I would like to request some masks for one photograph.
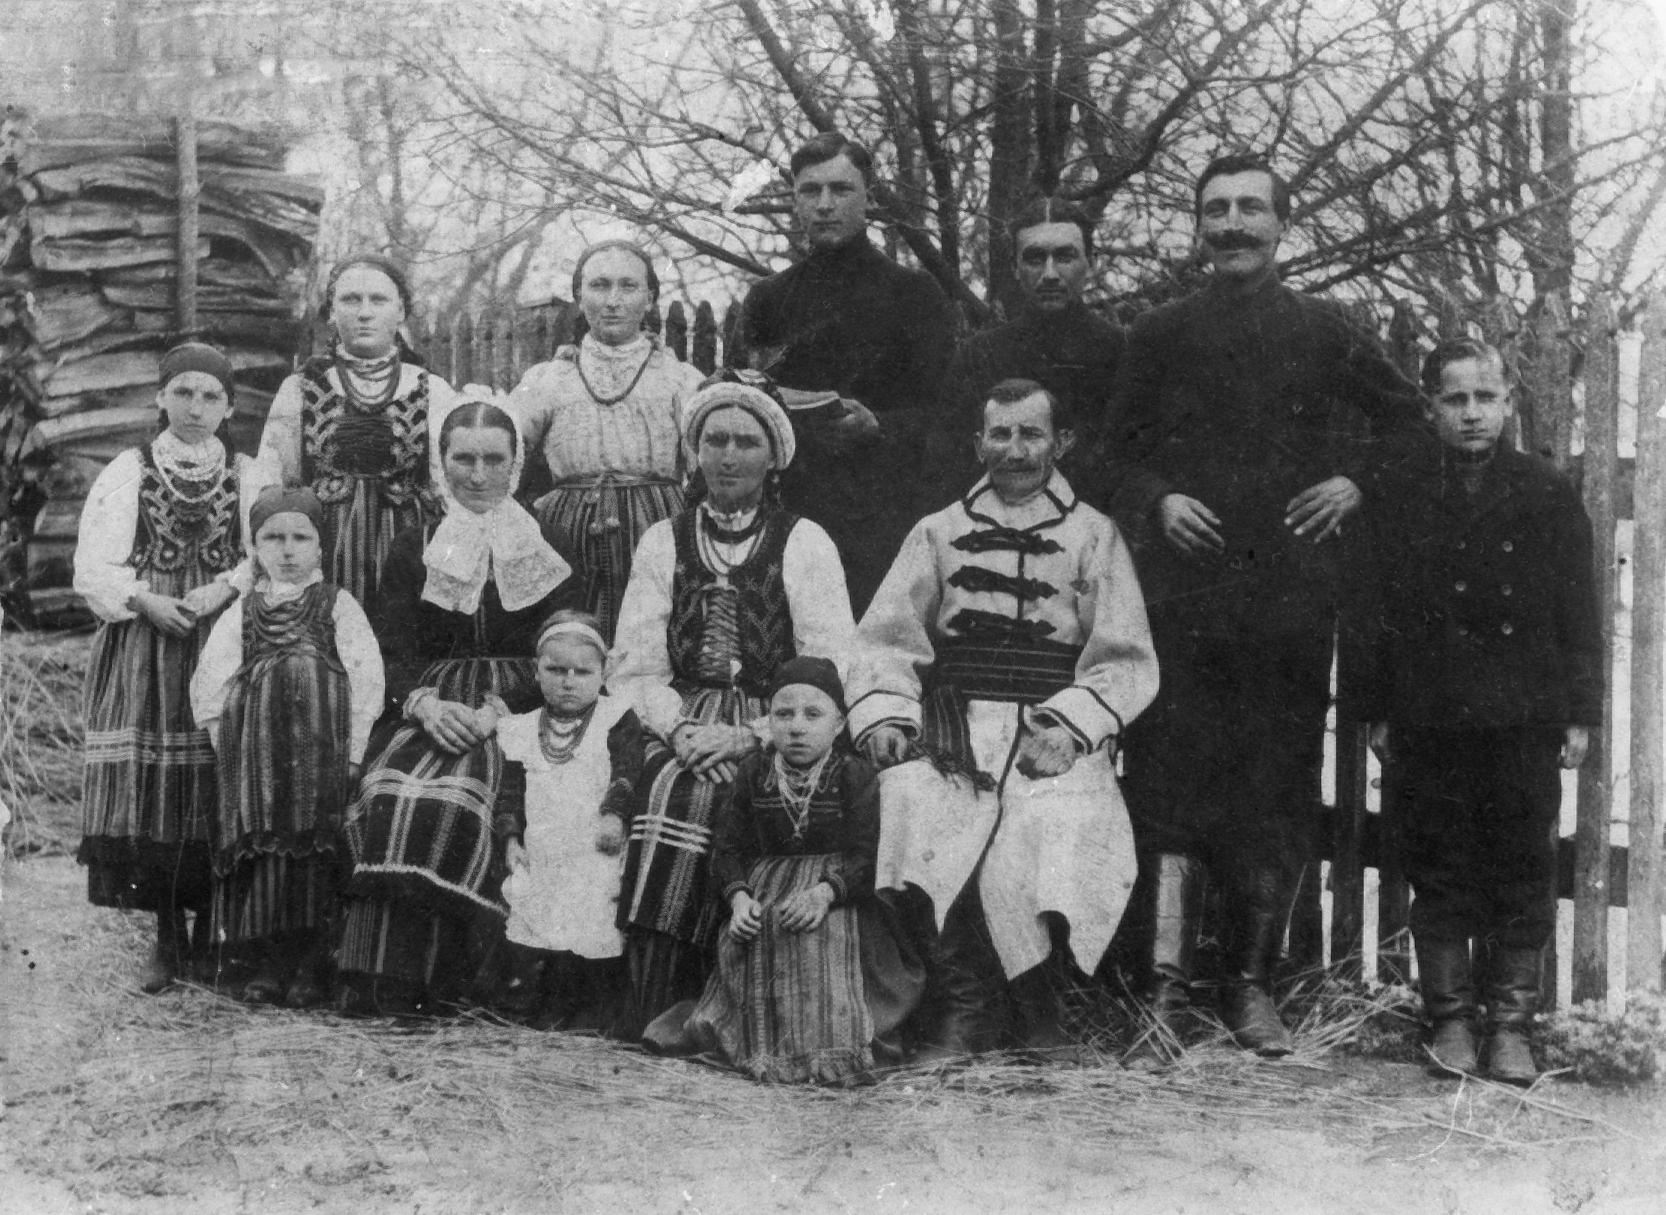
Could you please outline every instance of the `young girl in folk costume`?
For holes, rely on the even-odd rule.
[[[683,1028],[683,1048],[713,1051],[756,1079],[780,1082],[839,1082],[852,1080],[874,1066],[873,1042],[894,1029],[913,1003],[895,998],[899,992],[918,995],[922,973],[902,967],[894,938],[874,896],[875,863],[880,827],[879,783],[875,768],[852,752],[846,737],[843,691],[837,671],[827,659],[804,657],[788,661],[776,672],[769,704],[770,747],[742,761],[730,792],[718,812],[711,877],[731,915],[718,949],[717,968]],[[673,1009],[655,1028],[677,1016]]]
[[[260,476],[250,460],[232,453],[223,429],[234,395],[232,363],[218,351],[200,343],[184,343],[161,359],[157,399],[165,428],[151,443],[120,453],[96,479],[81,515],[73,585],[101,622],[85,684],[86,755],[83,836],[77,859],[89,867],[89,900],[95,904],[156,912],[158,932],[154,952],[140,980],[143,991],[158,992],[174,978],[186,954],[185,910],[197,912],[196,940],[206,947],[210,883],[209,830],[216,802],[214,760],[207,736],[192,717],[187,688],[214,617],[236,596],[232,575],[244,558],[247,512]]]
[[[309,485],[324,506],[321,534],[325,577],[364,604],[372,603],[391,542],[400,531],[440,519],[442,479],[438,455],[438,431],[456,399],[449,385],[424,369],[399,334],[413,300],[404,275],[386,258],[362,254],[337,263],[328,280],[321,314],[336,330],[329,354],[310,359],[282,384],[271,405],[258,456],[273,477],[288,485]]]
[[[541,449],[555,486],[536,501],[535,511],[550,543],[574,559],[584,607],[597,616],[602,635],[611,641],[636,546],[649,526],[682,510],[684,462],[681,446],[681,414],[701,382],[701,372],[678,358],[641,324],[659,297],[659,281],[646,251],[629,241],[607,240],[584,249],[574,272],[571,290],[589,328],[577,344],[561,347],[550,361],[530,368],[508,402],[520,418],[529,446]]]
[[[509,874],[502,889],[510,910],[506,933],[513,959],[512,997],[518,1011],[534,1014],[537,1028],[609,1028],[623,988],[623,935],[615,925],[630,794],[643,765],[645,738],[639,719],[626,702],[603,691],[606,644],[592,615],[565,609],[551,616],[537,642],[537,676],[544,707],[500,721],[497,734],[508,764],[497,813],[512,818],[505,845]],[[662,687],[655,692],[672,700],[668,712],[678,712],[676,693]]]
[[[214,858],[216,939],[228,943],[249,943],[260,956],[258,973],[243,989],[244,1000],[307,1007],[326,999],[330,926],[346,868],[341,822],[384,691],[380,652],[363,611],[350,594],[325,581],[320,566],[321,505],[310,489],[273,489],[262,495],[250,510],[258,577],[252,592],[216,623],[191,686],[193,708],[219,752],[220,795]]]

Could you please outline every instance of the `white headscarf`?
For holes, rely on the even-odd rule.
[[[691,464],[697,465],[699,436],[709,415],[720,408],[737,407],[752,415],[764,429],[772,444],[778,469],[785,469],[791,462],[795,453],[795,437],[792,423],[786,411],[777,399],[761,388],[748,383],[723,380],[704,384],[689,401],[683,419],[683,438]]]
[[[446,514],[424,549],[423,562],[427,572],[421,599],[447,610],[471,615],[477,609],[488,577],[496,583],[503,608],[515,612],[538,603],[573,573],[566,561],[545,541],[537,521],[513,498],[524,464],[525,441],[514,413],[504,409],[518,429],[508,495],[490,510],[480,514],[458,503],[447,485],[440,487]],[[496,404],[487,393],[471,393],[459,399],[453,408],[475,403]]]

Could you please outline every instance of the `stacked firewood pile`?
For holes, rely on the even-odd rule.
[[[211,341],[227,351],[239,371],[239,393],[231,430],[239,448],[252,452],[273,393],[311,332],[298,313],[324,198],[320,187],[282,171],[286,147],[270,132],[205,121],[196,126],[198,197],[194,330],[183,334],[178,323],[180,193],[174,122],[161,118],[84,115],[34,118],[10,113],[0,125],[0,575],[0,592],[13,610],[41,620],[74,614],[80,607],[68,589],[76,523],[89,484],[110,457],[154,433],[157,367],[165,348],[185,336]]]

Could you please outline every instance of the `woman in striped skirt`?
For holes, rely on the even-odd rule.
[[[585,609],[597,618],[610,642],[636,547],[648,527],[677,513],[683,507],[680,416],[702,378],[694,366],[681,362],[641,325],[658,296],[659,282],[646,252],[627,241],[605,241],[583,251],[571,287],[589,328],[577,345],[562,346],[551,361],[530,368],[510,398],[530,445],[541,448],[555,486],[533,508],[550,543],[574,560]]]
[[[248,503],[261,478],[250,460],[234,455],[222,430],[233,400],[233,368],[224,355],[198,342],[172,348],[161,360],[158,399],[165,428],[151,443],[120,453],[96,479],[81,515],[73,585],[101,622],[85,684],[86,756],[83,837],[77,858],[88,866],[91,903],[157,913],[157,940],[140,985],[150,993],[171,983],[186,956],[185,914],[195,910],[198,942],[206,947],[210,885],[209,832],[215,805],[215,768],[208,738],[193,719],[187,690],[214,617],[236,596],[232,575],[244,558]]]
[[[191,686],[193,710],[215,744],[219,760],[219,808],[214,835],[215,939],[258,956],[259,971],[242,989],[244,1000],[302,1008],[320,1003],[329,994],[326,970],[343,867],[342,815],[384,693],[380,651],[362,609],[349,593],[324,581],[320,567],[322,506],[310,489],[272,489],[255,501],[250,511],[257,579],[251,593],[221,616],[209,638]]]
[[[437,451],[433,439],[456,398],[449,385],[423,368],[399,334],[413,300],[404,276],[391,262],[374,255],[359,255],[336,264],[329,278],[322,315],[335,326],[335,339],[328,354],[310,359],[282,384],[273,401],[262,436],[259,457],[274,480],[311,487],[324,506],[322,535],[324,577],[364,604],[373,601],[386,555],[397,532],[438,520],[441,513]]]
[[[778,666],[800,653],[844,661],[855,631],[841,562],[832,542],[819,526],[784,511],[774,490],[775,474],[790,463],[794,446],[792,425],[768,378],[749,371],[724,371],[713,377],[689,402],[684,434],[691,461],[699,466],[688,509],[648,529],[638,549],[615,640],[614,695],[635,696],[646,725],[655,736],[635,798],[619,911],[638,1031],[678,1001],[698,995],[709,967],[721,909],[710,893],[708,876],[714,804],[733,777],[736,763],[760,745],[752,724],[764,714],[764,691]],[[681,715],[671,718],[647,705],[642,685],[669,685],[683,696]]]
[[[545,542],[535,520],[511,498],[524,448],[510,415],[490,404],[468,401],[454,408],[437,438],[447,490],[444,520],[402,533],[392,544],[372,618],[388,668],[387,705],[346,824],[353,867],[338,964],[344,980],[343,1007],[348,1012],[408,1013],[463,995],[490,942],[501,935],[507,910],[500,893],[505,873],[503,839],[516,825],[496,811],[504,761],[495,734],[498,718],[541,706],[533,647],[541,623],[552,611],[572,605],[570,566]]]

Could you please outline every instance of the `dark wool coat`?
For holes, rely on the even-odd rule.
[[[1021,377],[1039,382],[1061,400],[1074,424],[1075,446],[1058,464],[1073,485],[1080,484],[1099,438],[1126,343],[1126,331],[1079,302],[1056,314],[1029,309],[1010,322],[969,336],[952,358],[943,388],[942,431],[933,438],[930,466],[936,510],[960,498],[983,472],[970,441],[990,389],[1003,380]]]
[[[1594,580],[1591,525],[1577,493],[1566,479],[1538,458],[1500,447],[1474,496],[1464,490],[1453,461],[1442,452],[1405,464],[1384,482],[1382,508],[1373,515],[1377,603],[1367,613],[1357,637],[1366,646],[1356,682],[1344,690],[1355,718],[1431,728],[1495,728],[1528,725],[1602,724],[1604,646]]]
[[[1299,633],[1326,626],[1334,599],[1340,546],[1333,538],[1316,547],[1284,526],[1287,503],[1303,490],[1338,474],[1351,478],[1369,497],[1383,461],[1381,435],[1425,431],[1420,394],[1383,353],[1376,339],[1333,303],[1295,292],[1270,275],[1247,292],[1235,293],[1218,283],[1139,317],[1131,330],[1096,468],[1101,494],[1120,524],[1143,543],[1138,565],[1154,620],[1167,613],[1199,634]],[[1172,491],[1196,498],[1218,515],[1227,550],[1218,556],[1187,561],[1154,533],[1151,524],[1157,502]],[[1358,415],[1370,420],[1371,438],[1363,437]]]
[[[880,419],[881,436],[852,450],[837,453],[828,447],[815,424],[796,424],[797,455],[782,479],[783,501],[793,512],[819,523],[833,538],[845,567],[854,612],[859,616],[889,566],[910,526],[923,511],[921,470],[925,440],[938,406],[941,376],[955,340],[952,316],[943,291],[929,274],[897,265],[864,238],[832,250],[818,251],[797,264],[752,286],[744,302],[738,342],[726,355],[728,363],[766,372],[783,386],[805,390],[831,389],[862,402]]]

